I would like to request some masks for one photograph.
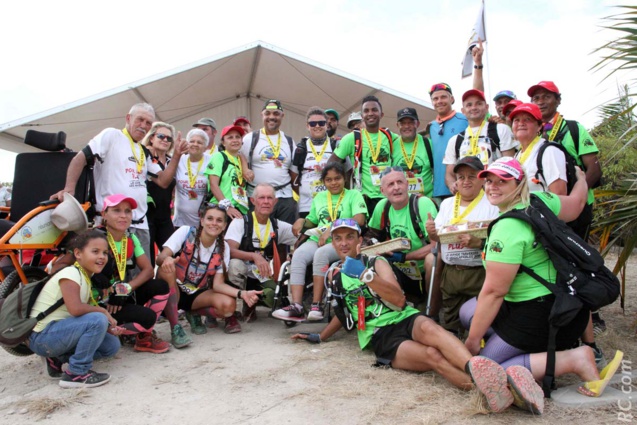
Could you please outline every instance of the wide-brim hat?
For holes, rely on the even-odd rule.
[[[51,215],[51,222],[59,229],[63,231],[81,232],[88,229],[88,218],[80,203],[69,193],[64,193],[64,200],[53,211]]]

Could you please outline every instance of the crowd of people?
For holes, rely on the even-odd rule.
[[[336,315],[320,333],[298,333],[292,338],[320,344],[342,327],[356,326],[361,349],[372,348],[379,364],[412,371],[434,370],[458,388],[479,388],[493,411],[502,411],[512,405],[541,414],[544,394],[537,383],[543,376],[547,359],[548,316],[554,299],[545,287],[518,269],[522,263],[555,284],[555,269],[542,247],[535,244],[532,228],[510,217],[496,223],[487,239],[460,231],[452,242],[441,243],[442,229],[472,222],[487,222],[510,210],[527,208],[531,191],[585,239],[592,219],[592,190],[602,177],[595,143],[581,123],[565,120],[557,110],[562,96],[554,82],[543,81],[528,88],[529,102],[523,102],[510,90],[499,91],[494,98],[496,114],[491,115],[481,81],[481,45],[475,49],[476,76],[474,87],[461,95],[462,113],[452,109],[455,99],[451,87],[443,82],[432,85],[429,92],[437,117],[423,131],[416,109],[408,105],[396,112],[396,129],[380,127],[384,112],[380,99],[367,95],[347,122],[348,134],[337,135],[340,115],[335,109],[309,108],[306,117],[308,135],[297,143],[281,130],[285,115],[282,101],[267,99],[261,112],[262,128],[252,130],[250,118],[242,116],[222,128],[220,144],[216,142],[217,124],[211,117],[198,119],[184,140],[171,124],[156,122],[153,107],[147,104],[135,104],[126,116],[124,129],[109,128],[95,136],[70,164],[65,186],[55,197],[74,192],[80,171],[87,165],[94,166],[96,205],[100,206],[96,230],[77,236],[33,311],[41,311],[62,295],[66,302],[59,312],[39,324],[30,339],[32,350],[47,358],[47,372],[65,387],[96,386],[108,382],[108,374],[91,371],[92,360],[117,353],[120,335],[135,335],[135,350],[162,354],[171,347],[152,330],[161,315],[169,321],[172,347],[183,348],[194,341],[179,323],[179,310],[184,312],[192,334],[203,334],[223,321],[225,333],[241,332],[240,317],[248,323],[257,319],[257,304],[273,307],[276,275],[282,262],[290,255],[289,305],[273,310],[272,317],[287,321],[323,321],[325,314],[324,282],[338,282],[347,295],[342,298],[353,320],[349,324]],[[585,382],[579,391],[590,396],[600,396],[621,359],[620,353],[599,373],[604,357],[595,340],[593,321],[604,327],[599,315],[583,309],[572,325],[558,335],[555,375],[575,373]],[[411,247],[374,256],[361,255],[361,247],[401,238],[408,239]],[[311,286],[311,306],[303,305],[304,291]],[[575,177],[567,174],[569,160],[579,166]]]

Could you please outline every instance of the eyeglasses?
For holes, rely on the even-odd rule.
[[[162,141],[167,141],[168,143],[172,143],[173,141],[173,137],[165,135],[165,134],[156,133],[155,136],[161,140]]]
[[[436,91],[443,90],[447,91],[450,93],[452,93],[451,87],[448,84],[444,83],[437,83],[439,84],[434,84],[430,89],[429,93],[430,97],[432,93]]]
[[[326,125],[327,122],[324,120],[320,121],[310,121],[309,120],[308,125],[313,128],[317,126],[318,126],[322,127]]]
[[[402,167],[400,166],[390,166],[392,167],[387,167],[380,173],[379,177],[381,178],[390,173],[393,171],[398,172],[404,173],[404,171]]]
[[[445,122],[444,121],[439,124],[440,126],[440,128],[438,132],[438,135],[441,136],[444,134],[444,126]]]

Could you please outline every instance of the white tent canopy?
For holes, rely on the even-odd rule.
[[[49,132],[67,132],[67,146],[76,151],[82,149],[90,139],[103,129],[109,127],[123,128],[125,115],[134,103],[147,102],[154,106],[158,120],[170,123],[185,134],[200,117],[211,117],[217,122],[219,133],[223,126],[230,124],[237,116],[246,115],[253,123],[253,128],[261,128],[260,112],[266,99],[280,99],[286,115],[280,128],[296,140],[306,135],[305,112],[312,106],[336,109],[340,114],[339,135],[347,132],[346,124],[349,113],[360,110],[360,100],[367,95],[375,95],[381,101],[385,115],[381,124],[395,130],[396,111],[408,105],[417,109],[421,123],[421,131],[436,115],[429,103],[320,64],[262,42],[256,42],[222,54],[75,102],[24,118],[0,125],[0,148],[15,152],[21,152],[34,150],[22,142],[28,129]]]

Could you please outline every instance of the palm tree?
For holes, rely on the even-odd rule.
[[[598,200],[598,209],[591,233],[599,235],[602,254],[606,255],[613,246],[622,246],[613,270],[616,274],[621,272],[622,288],[621,306],[624,307],[625,282],[625,267],[630,255],[637,244],[637,173],[621,169],[614,180],[601,189],[596,190],[595,195]],[[605,79],[621,71],[630,72],[637,68],[637,6],[619,6],[622,12],[604,18],[608,23],[604,28],[620,32],[621,36],[592,51],[601,55],[601,59],[592,69],[596,71],[605,70],[609,71],[604,78]],[[634,150],[632,144],[637,138],[637,125],[633,112],[636,105],[630,100],[633,95],[626,84],[620,92],[618,101],[602,106],[600,110],[603,120],[596,130],[600,133],[607,132],[607,135],[616,140],[607,152],[613,152],[602,159],[602,167],[607,175],[606,170],[611,170],[612,166],[623,160],[627,150]]]

